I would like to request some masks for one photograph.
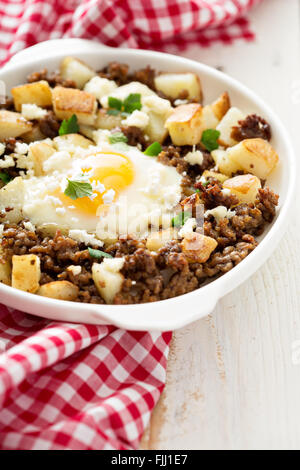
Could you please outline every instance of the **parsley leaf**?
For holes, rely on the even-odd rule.
[[[219,131],[215,129],[207,129],[202,133],[201,142],[208,151],[212,151],[213,150],[218,149],[219,145],[217,141],[220,135]]]
[[[150,146],[149,145],[143,153],[148,156],[157,156],[162,150],[162,148],[159,142],[153,142]]]
[[[100,250],[90,248],[89,246],[88,249],[90,256],[94,258],[99,259],[102,257],[107,258],[112,258],[114,257],[109,254]]]
[[[78,133],[79,129],[77,118],[78,117],[74,114],[67,120],[64,119],[59,129],[59,134],[60,136],[68,134],[77,133]]]
[[[135,110],[141,110],[142,106],[141,99],[141,94],[139,93],[132,93],[123,101],[124,111],[128,113],[132,113]]]
[[[6,184],[10,181],[11,181],[12,178],[6,173],[4,172],[0,172],[0,179]]]
[[[172,226],[175,227],[179,227],[183,226],[186,221],[192,216],[192,213],[188,211],[183,211],[179,213],[179,214],[172,218]]]
[[[108,98],[108,103],[109,107],[119,111],[122,109],[123,103],[120,99],[110,96]]]
[[[121,132],[116,132],[112,134],[109,137],[109,141],[112,145],[113,144],[121,142],[126,143],[128,140],[126,136]]]
[[[132,113],[135,110],[140,110],[142,107],[141,98],[141,94],[137,93],[130,93],[123,101],[119,99],[112,96],[108,96],[108,105],[110,109],[106,110],[109,115],[116,115],[120,114],[125,117]]]
[[[93,190],[91,185],[89,182],[76,180],[69,180],[68,178],[68,185],[65,191],[64,190],[64,194],[74,200],[85,197],[90,196],[93,194]]]

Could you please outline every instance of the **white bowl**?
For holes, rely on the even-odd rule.
[[[256,112],[270,123],[273,135],[272,142],[280,157],[280,163],[267,182],[271,188],[280,194],[280,201],[276,218],[263,235],[257,248],[236,267],[212,282],[190,293],[174,298],[153,303],[134,305],[97,305],[60,301],[26,293],[0,283],[0,301],[9,306],[33,314],[55,320],[96,324],[112,324],[125,329],[136,330],[154,330],[161,331],[174,330],[209,314],[213,309],[220,298],[237,287],[254,273],[270,255],[285,231],[289,212],[295,192],[296,172],[296,162],[289,136],[277,115],[254,93],[237,81],[218,71],[200,63],[176,56],[155,52],[139,50],[109,48],[87,40],[68,39],[47,41],[32,47],[16,55],[0,72],[0,79],[5,81],[8,90],[13,86],[23,83],[29,73],[46,67],[51,71],[57,69],[60,61],[65,55],[72,55],[85,61],[94,68],[99,69],[114,60],[129,64],[133,70],[149,65],[159,70],[168,71],[193,71],[200,76],[202,83],[206,102],[210,102],[227,89],[233,104],[246,112]]]

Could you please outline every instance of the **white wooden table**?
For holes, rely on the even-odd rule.
[[[176,332],[173,337],[168,366],[166,388],[154,412],[141,444],[141,449],[300,449],[300,242],[299,203],[295,202],[295,217],[290,223],[286,234],[271,258],[254,276],[233,292],[222,299],[210,316]],[[293,138],[296,149],[299,136],[300,94],[299,51],[299,0],[267,0],[251,12],[251,20],[258,39],[253,43],[240,42],[228,47],[219,45],[206,49],[193,47],[184,54],[188,57],[215,66],[222,66],[224,71],[240,80],[257,92],[281,115]]]

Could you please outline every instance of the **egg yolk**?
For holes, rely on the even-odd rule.
[[[97,211],[105,206],[103,198],[107,190],[111,189],[115,191],[114,200],[116,200],[121,192],[133,182],[134,176],[134,169],[133,164],[127,156],[118,153],[102,152],[95,155],[95,162],[90,155],[88,161],[88,165],[82,168],[82,174],[89,174],[88,179],[91,184],[95,181],[96,185],[99,183],[105,187],[105,191],[101,194],[97,188],[92,192],[97,197],[84,197],[73,200],[59,190],[56,191],[54,195],[59,198],[65,207],[73,206],[81,212],[91,215],[97,215]]]

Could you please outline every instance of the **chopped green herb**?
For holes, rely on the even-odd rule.
[[[90,196],[93,194],[93,190],[91,185],[90,183],[86,181],[74,180],[69,180],[68,178],[68,185],[65,191],[64,190],[64,194],[74,200],[85,197]]]
[[[141,94],[137,93],[132,93],[123,101],[124,111],[128,113],[132,113],[135,110],[140,110],[142,107],[141,98]]]
[[[6,184],[10,181],[11,181],[12,178],[6,173],[4,172],[0,172],[0,179]]]
[[[79,131],[78,120],[77,122],[77,117],[74,113],[68,120],[63,120],[63,121],[59,129],[59,134],[60,136],[68,134],[76,133]]]
[[[127,137],[121,132],[116,132],[112,134],[109,137],[109,141],[111,144],[120,143],[120,142],[125,143],[128,141]]]
[[[101,257],[108,258],[112,258],[114,257],[109,254],[100,250],[90,248],[89,246],[88,249],[88,250],[91,257],[98,259],[103,258]]]
[[[213,150],[218,149],[219,145],[217,141],[220,135],[219,131],[215,129],[207,129],[202,133],[201,142],[208,151],[212,151]]]
[[[180,213],[172,218],[172,226],[175,227],[179,227],[183,226],[186,221],[192,216],[192,213],[188,211],[183,211]]]
[[[144,152],[145,155],[150,156],[155,156],[159,155],[159,154],[162,150],[162,148],[159,142],[154,142],[149,146],[148,146]]]
[[[115,109],[108,109],[107,112],[108,115],[112,115],[114,116],[119,115],[119,110]]]
[[[109,107],[119,111],[122,109],[123,103],[120,99],[110,96],[108,98],[108,103]]]
[[[199,193],[200,191],[197,187],[195,190],[196,193]]]
[[[141,98],[141,94],[137,93],[133,93],[128,95],[123,101],[119,99],[112,96],[108,96],[108,105],[110,109],[106,112],[111,115],[117,115],[121,112],[122,117],[126,117],[130,114],[135,110],[140,110],[142,107]]]

